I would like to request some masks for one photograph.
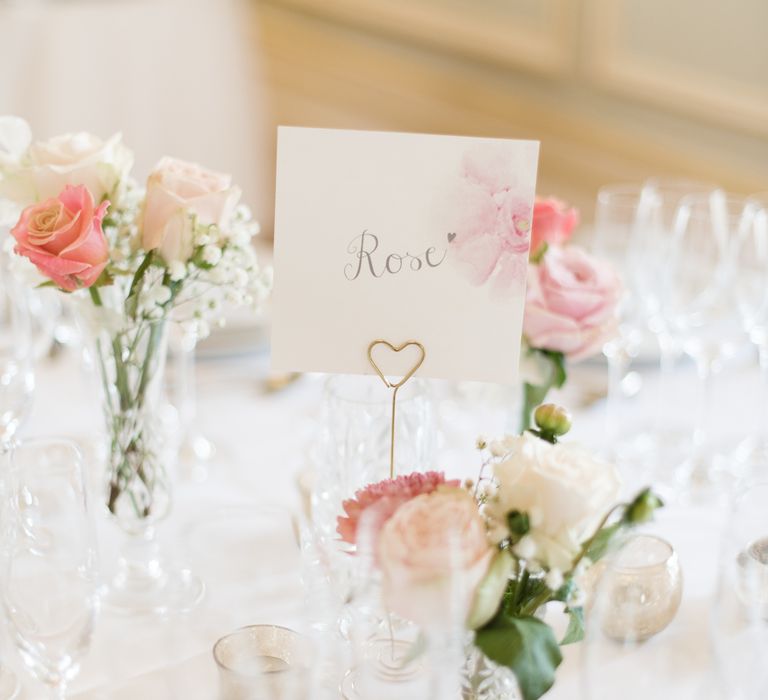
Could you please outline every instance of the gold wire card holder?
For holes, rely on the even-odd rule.
[[[377,339],[370,343],[367,350],[368,359],[371,365],[386,387],[392,389],[391,427],[390,444],[390,479],[395,477],[396,415],[397,395],[399,389],[411,379],[423,363],[426,355],[425,347],[419,342],[412,339],[396,345],[382,339]],[[383,346],[398,354],[408,347],[415,347],[419,352],[417,359],[411,367],[397,383],[389,381],[373,357],[374,348]]]

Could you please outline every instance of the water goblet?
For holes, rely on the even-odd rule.
[[[0,444],[7,446],[13,442],[15,434],[29,411],[34,389],[34,375],[32,365],[32,342],[30,319],[25,296],[9,270],[4,256],[0,255]]]
[[[97,560],[94,529],[87,501],[81,453],[73,442],[60,439],[39,439],[21,442],[13,448],[2,501],[2,531],[5,547],[0,564],[0,583],[3,603],[10,635],[25,665],[34,676],[48,687],[51,698],[64,699],[67,683],[78,673],[80,663],[89,647],[99,603],[97,591]]]
[[[733,497],[730,511],[721,541],[717,591],[710,615],[710,632],[719,680],[725,695],[734,700],[755,700],[768,696],[768,670],[764,660],[768,652],[768,536],[768,512],[764,506],[768,497],[768,482],[749,482]]]
[[[718,477],[712,438],[712,386],[714,377],[726,360],[733,357],[745,342],[738,311],[735,290],[737,278],[735,260],[736,243],[752,223],[753,209],[746,200],[727,196],[719,191],[707,196],[691,196],[683,198],[678,209],[666,271],[668,279],[664,312],[668,325],[681,340],[684,351],[695,363],[700,382],[701,397],[699,401],[692,450],[679,469],[680,479],[698,486],[710,484]]]
[[[752,214],[751,221],[747,221],[736,241],[737,250],[735,256],[737,273],[734,280],[737,308],[745,331],[757,350],[761,380],[757,411],[758,425],[754,435],[739,448],[739,457],[747,467],[747,471],[768,461],[768,195],[763,199],[756,197],[751,199]]]

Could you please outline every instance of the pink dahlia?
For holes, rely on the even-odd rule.
[[[356,492],[354,498],[346,500],[342,504],[345,514],[337,518],[337,531],[343,541],[353,544],[357,543],[359,524],[365,513],[366,527],[371,527],[371,537],[378,539],[379,532],[386,522],[401,505],[422,494],[429,494],[442,485],[457,487],[461,484],[459,480],[446,481],[445,476],[442,472],[429,471],[409,474],[371,484]]]

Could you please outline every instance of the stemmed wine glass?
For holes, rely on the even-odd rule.
[[[753,209],[746,200],[729,197],[719,191],[707,196],[692,195],[682,199],[675,220],[671,250],[666,268],[667,284],[664,312],[668,326],[682,341],[683,349],[695,362],[700,381],[701,391],[691,453],[681,466],[680,478],[699,483],[710,483],[715,476],[711,435],[713,426],[711,421],[712,405],[711,394],[713,377],[721,368],[724,361],[735,354],[744,341],[739,320],[734,290],[736,241],[743,238],[752,222]]]
[[[648,301],[651,293],[658,293],[658,282],[651,279],[651,272],[659,270],[659,246],[653,244],[653,236],[659,232],[660,200],[653,191],[640,185],[612,185],[600,188],[597,198],[593,245],[596,254],[608,260],[616,267],[624,283],[623,295],[618,308],[619,332],[616,338],[606,343],[603,349],[609,368],[609,385],[606,406],[606,434],[608,444],[614,444],[617,452],[623,457],[629,448],[630,453],[647,452],[651,449],[650,435],[634,436],[630,446],[621,440],[619,420],[621,413],[624,382],[631,361],[637,356],[647,331]],[[648,455],[638,454],[640,458]]]
[[[29,411],[34,387],[34,377],[32,365],[31,329],[29,313],[23,293],[11,275],[5,256],[0,255],[0,445],[5,446],[11,444],[19,426]]]
[[[81,454],[74,442],[61,439],[37,439],[21,442],[13,447],[2,500],[2,534],[4,549],[0,562],[0,580],[2,601],[11,637],[29,671],[48,688],[51,698],[64,699],[66,685],[78,672],[80,662],[89,647],[98,606],[97,583],[97,559],[93,524],[87,502]]]
[[[757,466],[768,463],[768,197],[763,201],[755,197],[750,204],[753,208],[751,226],[748,221],[736,242],[736,262],[738,273],[735,277],[734,289],[736,293],[737,307],[746,333],[757,349],[761,376],[761,388],[757,412],[759,423],[756,433],[740,450],[742,460],[749,466]]]
[[[761,700],[768,696],[768,667],[765,662],[768,651],[768,512],[768,482],[753,482],[745,485],[733,501],[721,544],[718,588],[710,618],[710,630],[719,678],[725,696],[733,700]]]

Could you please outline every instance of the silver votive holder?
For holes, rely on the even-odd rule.
[[[213,647],[213,655],[219,671],[219,700],[297,700],[306,696],[308,689],[308,652],[306,640],[294,631],[284,627],[272,625],[252,625],[237,630],[219,639]]]
[[[601,608],[602,630],[608,637],[621,642],[641,642],[661,632],[672,622],[679,608],[682,595],[682,574],[677,555],[671,544],[656,536],[641,534],[630,538],[613,559],[607,562],[598,588]]]

